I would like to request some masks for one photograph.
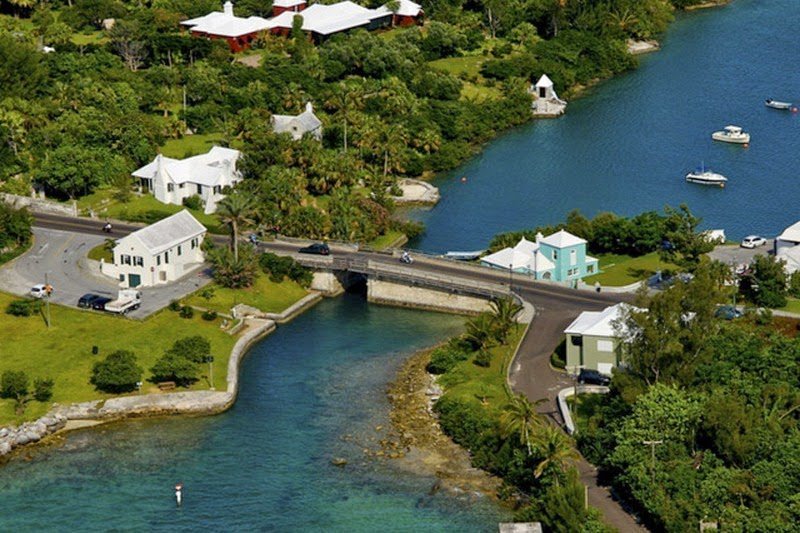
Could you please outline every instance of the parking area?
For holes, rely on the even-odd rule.
[[[116,299],[118,285],[116,281],[93,270],[86,256],[91,249],[105,241],[105,237],[48,229],[34,228],[35,243],[28,252],[0,269],[0,290],[22,296],[28,296],[33,285],[48,282],[53,288],[51,302],[76,308],[78,299],[84,294],[92,293]],[[142,304],[139,310],[129,313],[132,318],[143,318],[165,307],[173,300],[182,298],[210,282],[209,272],[205,269],[200,269],[173,283],[157,287],[142,289]]]
[[[713,251],[709,253],[709,257],[729,265],[736,266],[750,263],[756,255],[765,255],[773,253],[774,247],[774,239],[768,239],[766,245],[751,249],[743,248],[738,245],[721,245],[716,247]]]

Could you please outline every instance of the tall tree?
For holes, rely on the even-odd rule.
[[[550,425],[546,425],[538,430],[534,436],[534,449],[541,458],[535,467],[534,475],[537,479],[548,473],[552,473],[554,485],[559,485],[561,477],[570,465],[580,459],[580,455],[569,437],[559,428]]]
[[[217,204],[217,216],[225,225],[229,226],[231,233],[231,248],[233,252],[234,261],[238,261],[239,257],[238,242],[240,230],[252,225],[255,212],[255,207],[252,197],[246,195],[240,192],[234,192],[226,197]]]
[[[514,395],[505,407],[500,419],[502,435],[506,438],[510,437],[514,435],[519,435],[520,443],[527,447],[528,455],[531,455],[533,450],[533,434],[535,429],[539,428],[543,425],[543,421],[536,411],[536,406],[548,400],[540,399],[533,403],[522,393]]]

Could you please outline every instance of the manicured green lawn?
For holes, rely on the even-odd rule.
[[[101,29],[90,33],[76,33],[71,36],[70,41],[76,45],[85,45],[94,44],[99,45],[107,43],[109,40],[106,34]]]
[[[87,255],[88,258],[93,260],[100,261],[101,259],[107,262],[113,262],[113,253],[109,250],[107,248],[105,243],[103,243],[98,245],[91,249]]]
[[[779,310],[794,313],[800,314],[800,299],[789,297],[788,301],[786,306],[779,309]]]
[[[225,390],[228,358],[236,339],[220,329],[221,319],[210,322],[202,320],[198,312],[193,319],[181,319],[177,313],[165,310],[142,322],[99,313],[55,305],[51,305],[51,329],[47,328],[41,316],[17,317],[5,314],[5,310],[16,297],[0,292],[0,326],[3,332],[0,344],[0,373],[7,370],[24,370],[30,378],[52,377],[56,380],[52,402],[64,404],[112,397],[97,391],[89,383],[91,369],[94,363],[117,349],[131,350],[137,355],[140,366],[145,370],[143,392],[152,392],[155,386],[147,381],[150,367],[176,339],[201,334],[210,341],[214,357],[214,382],[217,390]],[[12,400],[0,400],[0,425],[34,419],[49,410],[50,403],[30,402],[23,416],[15,416]],[[208,389],[207,379],[200,379],[192,388]],[[99,355],[92,355],[92,348],[95,344],[99,349]],[[204,365],[201,375],[206,375],[208,366]]]
[[[279,284],[272,282],[266,275],[260,274],[252,288],[236,290],[227,289],[214,284],[207,286],[213,289],[214,296],[209,300],[202,296],[203,290],[198,291],[184,300],[185,304],[214,310],[220,313],[229,314],[232,307],[237,304],[242,303],[259,309],[265,312],[276,313],[280,312],[307,295],[309,293],[295,282],[287,280]]]
[[[635,258],[625,255],[606,254],[598,256],[601,273],[584,278],[584,282],[591,285],[598,281],[601,285],[610,286],[624,286],[645,279],[659,270],[672,269],[678,269],[676,265],[662,261],[656,252]]]
[[[405,236],[402,232],[396,231],[390,231],[384,235],[380,236],[368,244],[370,247],[378,250],[382,250],[396,245],[396,243],[403,241]]]
[[[154,222],[187,208],[183,206],[160,203],[152,194],[144,194],[140,196],[135,196],[127,202],[123,203],[113,198],[113,190],[107,189],[100,189],[89,195],[81,198],[78,202],[78,207],[82,213],[92,210],[101,218],[106,217],[114,219],[127,220],[143,222]],[[209,215],[197,210],[190,210],[193,216],[213,233],[227,233],[214,215]]]
[[[167,140],[161,148],[161,153],[166,157],[181,159],[207,152],[215,144],[220,144],[222,141],[222,133],[208,133],[206,134],[200,134],[188,135],[178,139],[173,139]]]
[[[480,67],[485,58],[478,55],[471,55],[459,57],[450,57],[436,60],[429,62],[430,67],[458,76],[463,74],[469,76],[478,76],[480,71]]]
[[[461,398],[471,401],[478,400],[491,409],[498,412],[502,410],[509,400],[509,394],[506,382],[506,375],[507,369],[516,348],[525,330],[524,325],[518,325],[509,337],[508,345],[491,347],[492,360],[489,367],[482,367],[474,364],[473,358],[461,362],[452,370],[440,378],[440,382],[445,389],[448,396]]]

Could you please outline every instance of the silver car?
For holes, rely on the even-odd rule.
[[[741,247],[750,249],[766,245],[768,240],[760,236],[755,235],[751,235],[744,238],[741,243]]]

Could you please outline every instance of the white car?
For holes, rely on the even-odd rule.
[[[755,235],[751,235],[744,238],[741,243],[741,247],[746,248],[755,248],[760,246],[764,246],[767,244],[767,240],[765,238]]]
[[[42,298],[48,295],[52,291],[52,287],[44,284],[37,284],[32,287],[30,291],[30,295],[35,298]]]

